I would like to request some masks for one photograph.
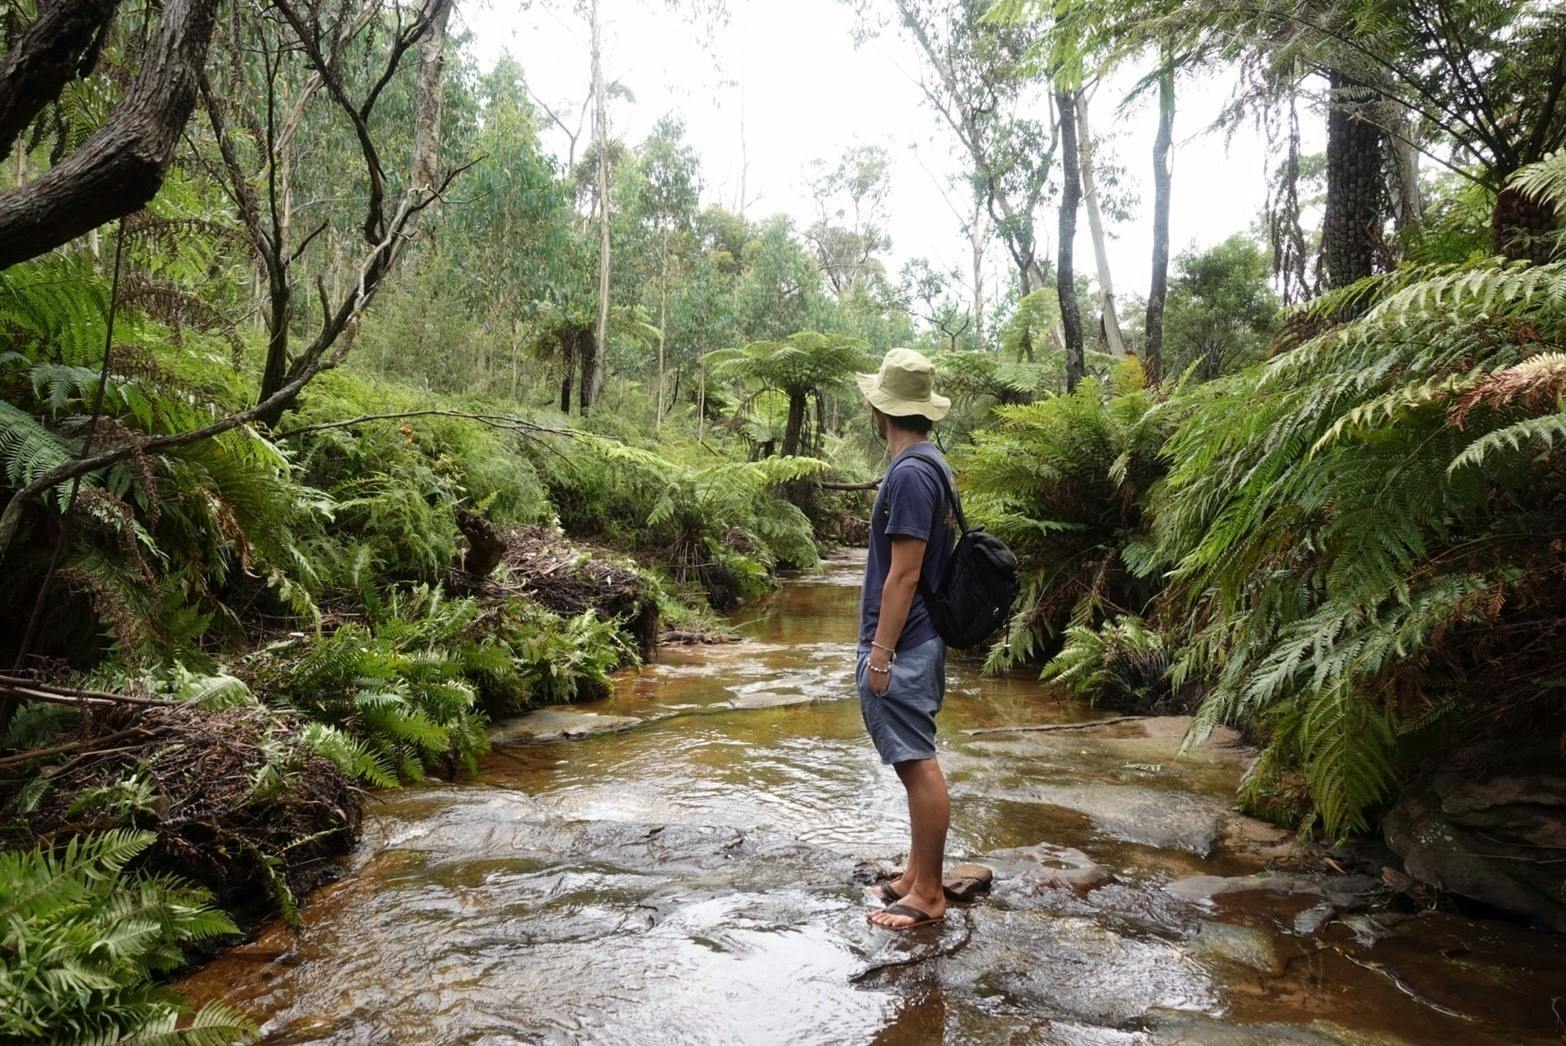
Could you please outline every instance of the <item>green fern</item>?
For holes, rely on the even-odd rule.
[[[74,838],[59,852],[36,849],[0,853],[0,926],[5,927],[0,965],[0,1037],[59,1042],[118,1041],[181,1042],[217,1046],[255,1035],[251,1023],[223,1006],[207,1006],[187,1020],[181,1000],[151,980],[151,973],[171,971],[183,962],[182,945],[239,932],[228,916],[209,907],[209,895],[172,877],[126,873],[127,865],[153,842],[153,833],[119,830]]]
[[[1566,267],[1494,260],[1415,268],[1353,290],[1363,311],[1258,368],[1178,396],[1179,422],[1165,449],[1171,468],[1150,511],[1154,539],[1142,566],[1172,579],[1159,613],[1196,622],[1171,671],[1176,680],[1207,679],[1213,686],[1198,715],[1198,731],[1218,722],[1253,723],[1271,734],[1261,763],[1246,785],[1251,796],[1287,792],[1279,782],[1298,772],[1322,825],[1333,834],[1364,828],[1406,767],[1411,736],[1433,744],[1427,725],[1452,740],[1474,729],[1498,702],[1521,714],[1544,698],[1526,679],[1538,657],[1524,638],[1545,627],[1558,601],[1536,559],[1538,545],[1560,538],[1563,368],[1558,354],[1566,338]],[[1480,691],[1467,686],[1472,658],[1507,666]],[[1506,653],[1479,654],[1499,635],[1516,636]],[[1341,300],[1316,306],[1320,317],[1339,316]],[[1491,631],[1504,618],[1510,631]]]

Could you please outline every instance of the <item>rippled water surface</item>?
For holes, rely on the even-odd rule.
[[[496,745],[476,781],[425,784],[376,796],[349,875],[309,898],[298,932],[276,924],[181,984],[195,1000],[221,998],[255,1016],[269,1042],[411,1043],[1438,1042],[1559,1041],[1566,1012],[1566,951],[1558,938],[1496,923],[1378,911],[1335,887],[1273,877],[1227,893],[1194,876],[1251,876],[1279,855],[1278,839],[1226,810],[1247,753],[1214,747],[1175,759],[1179,722],[1041,731],[1006,729],[1100,718],[1024,677],[983,678],[975,665],[952,661],[940,745],[955,804],[951,850],[996,868],[994,895],[951,911],[945,925],[898,936],[867,926],[862,861],[894,862],[907,842],[901,790],[864,740],[851,678],[860,560],[845,556],[741,616],[742,644],[661,650],[658,663],[621,679],[617,694],[584,710],[638,719],[631,729],[573,741]],[[1091,871],[1091,883],[1060,880],[1071,869]]]

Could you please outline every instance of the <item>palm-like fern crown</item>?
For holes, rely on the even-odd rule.
[[[872,365],[865,342],[846,335],[801,331],[782,341],[756,341],[737,349],[722,350],[708,355],[707,359],[717,374],[765,387],[778,389],[791,396],[805,396],[817,389],[839,383],[856,371]]]

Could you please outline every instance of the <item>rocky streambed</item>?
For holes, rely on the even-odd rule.
[[[1286,834],[1230,810],[1230,796],[1251,754],[1231,734],[1179,756],[1184,720],[1106,718],[1021,678],[989,678],[954,662],[940,742],[955,801],[951,851],[994,872],[990,891],[953,908],[944,925],[897,936],[867,925],[864,885],[888,871],[907,843],[900,789],[864,741],[853,692],[851,648],[859,564],[847,558],[790,585],[739,623],[749,638],[738,644],[668,650],[604,702],[502,724],[478,781],[419,785],[379,797],[346,877],[310,896],[298,931],[275,924],[181,984],[194,999],[222,998],[257,1017],[269,1042],[789,1042],[1352,1043],[1557,1041],[1566,1030],[1566,939],[1499,922],[1393,908],[1379,879],[1345,875],[1300,858]]]

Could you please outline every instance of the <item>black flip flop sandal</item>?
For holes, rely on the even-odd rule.
[[[905,895],[897,892],[893,888],[891,882],[885,882],[869,888],[868,892],[883,904],[889,906],[894,904]]]
[[[916,920],[906,925],[894,926],[875,922],[867,916],[867,920],[880,928],[895,932],[899,932],[937,923],[944,921],[944,914],[937,916],[933,916],[909,905],[903,904],[893,904],[882,910],[884,912]]]

